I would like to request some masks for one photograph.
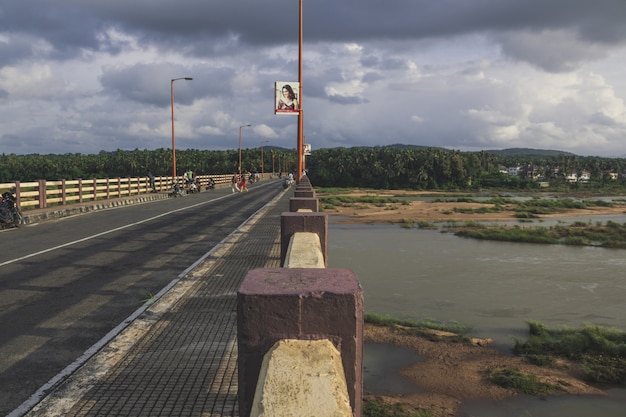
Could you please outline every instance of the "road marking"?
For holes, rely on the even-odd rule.
[[[287,190],[280,192],[267,203],[249,217],[231,233],[215,246],[182,272],[151,299],[147,301],[96,343],[89,348],[78,358],[41,387],[28,399],[5,417],[21,417],[36,409],[36,415],[44,417],[53,417],[66,414],[81,398],[88,391],[123,357],[140,337],[149,331],[152,325],[158,321],[195,283],[184,279],[212,255],[221,250],[225,244],[237,242],[242,236],[242,230],[255,224],[271,207],[275,205]],[[58,398],[54,389],[60,388],[61,383],[76,373],[78,381],[71,382],[71,387],[60,390]],[[154,314],[148,318],[141,315],[150,308]],[[91,366],[85,366],[93,357],[95,363]],[[102,361],[98,361],[98,352],[103,356]],[[123,337],[126,330],[131,334],[127,337]],[[81,368],[86,375],[80,375]]]
[[[228,194],[221,197],[218,197],[211,200],[163,213],[159,215],[133,223],[122,226],[83,238],[60,245],[36,252],[17,258],[5,261],[0,263],[0,267],[27,259],[47,253],[87,241],[112,233],[151,221],[171,214],[183,211],[210,203],[232,196]]]

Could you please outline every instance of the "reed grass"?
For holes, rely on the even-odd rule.
[[[414,410],[405,405],[387,403],[377,398],[365,398],[363,404],[363,417],[434,417],[434,415],[431,411],[422,409],[418,410]]]
[[[586,325],[579,329],[565,327],[552,330],[543,324],[536,321],[529,321],[529,338],[525,341],[515,340],[514,353],[528,356],[536,355],[565,358],[577,362],[584,373],[587,380],[596,383],[602,383],[626,386],[626,331],[594,325]]]

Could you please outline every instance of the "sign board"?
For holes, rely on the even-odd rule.
[[[275,114],[282,115],[299,115],[299,107],[300,87],[299,82],[275,82]]]

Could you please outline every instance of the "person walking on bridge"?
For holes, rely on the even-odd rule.
[[[232,178],[231,181],[231,192],[234,193],[236,189],[236,191],[240,191],[239,187],[238,186],[238,177],[236,173],[235,173]]]
[[[247,184],[246,175],[242,175],[240,179],[239,187],[239,191],[241,192],[245,190],[247,193],[248,191]]]

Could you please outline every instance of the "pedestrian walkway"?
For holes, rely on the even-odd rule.
[[[168,288],[146,304],[146,309],[122,331],[74,373],[61,383],[26,415],[30,417],[41,416],[130,416],[134,417],[147,416],[238,416],[237,385],[236,297],[238,288],[250,269],[280,267],[280,214],[288,210],[291,193],[286,190],[209,253],[204,260]]]

